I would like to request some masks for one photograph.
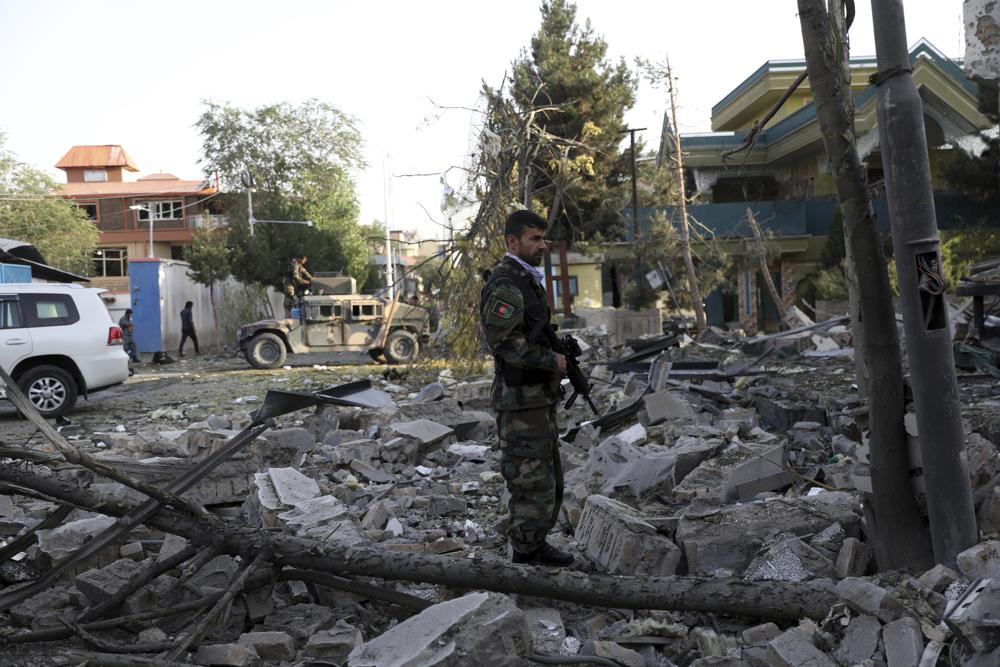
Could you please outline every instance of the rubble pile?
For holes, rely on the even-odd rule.
[[[0,605],[7,613],[0,649],[3,664],[344,665],[350,667],[565,664],[582,655],[592,664],[646,666],[1000,665],[1000,637],[995,624],[1000,576],[1000,429],[983,418],[968,425],[967,453],[984,541],[960,555],[956,570],[937,565],[925,572],[878,572],[873,541],[876,537],[862,500],[871,489],[865,406],[851,389],[850,360],[834,355],[851,341],[838,320],[752,340],[711,328],[696,342],[682,332],[612,350],[602,329],[575,330],[602,417],[595,418],[583,404],[561,413],[565,499],[555,545],[576,555],[577,563],[565,571],[511,565],[503,536],[505,505],[495,418],[489,410],[490,379],[457,380],[446,370],[432,383],[406,387],[406,376],[266,398],[261,409],[185,423],[179,412],[136,430],[98,434],[55,430],[30,448],[4,447],[11,462],[0,474],[2,527]],[[84,457],[70,465],[67,446],[114,470],[110,479]],[[907,424],[914,453],[919,435],[911,418]],[[142,484],[170,493],[152,501]],[[914,489],[921,489],[919,464],[913,467]],[[148,507],[143,520],[120,519]]]

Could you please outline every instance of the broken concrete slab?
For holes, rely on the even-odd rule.
[[[833,652],[834,657],[843,664],[853,665],[863,663],[872,659],[877,650],[880,636],[882,629],[882,625],[876,617],[864,614],[855,617],[850,620],[839,645]]]
[[[779,444],[765,450],[746,461],[732,468],[724,486],[725,500],[745,500],[753,497],[762,492],[771,491],[789,486],[797,480],[798,476],[788,468],[784,444]]]
[[[37,531],[38,545],[40,550],[54,560],[60,560],[79,549],[83,544],[115,523],[115,518],[101,515],[77,520],[66,523],[51,529],[44,529]]]
[[[292,509],[278,515],[278,517],[284,525],[291,527],[297,533],[325,525],[344,516],[348,511],[347,505],[332,495],[315,497],[295,504]]]
[[[769,544],[779,535],[806,535],[819,532],[834,522],[840,523],[848,535],[858,535],[860,519],[857,500],[851,495],[840,492],[824,492],[815,496],[790,499],[778,498],[731,506],[724,506],[708,503],[690,506],[682,515],[678,525],[675,541],[686,553],[689,574],[713,576],[723,572],[731,574],[742,572],[763,546]]]
[[[411,667],[418,664],[439,667],[460,667],[473,661],[477,664],[504,667],[520,666],[532,651],[531,635],[526,625],[524,615],[507,596],[492,593],[475,592],[434,605],[396,625],[381,635],[357,647],[350,653],[347,663],[348,667]]]
[[[351,469],[366,479],[377,484],[382,484],[391,482],[395,480],[395,476],[388,474],[383,471],[366,464],[359,460],[352,460],[350,464]]]
[[[311,636],[322,630],[330,628],[334,625],[334,615],[332,611],[324,606],[313,604],[294,604],[277,610],[267,616],[262,629],[268,631],[287,632],[299,643],[303,643]]]
[[[924,651],[924,640],[919,621],[911,617],[905,617],[885,625],[882,629],[882,634],[887,667],[908,667],[919,664]]]
[[[661,390],[643,397],[645,409],[651,426],[669,420],[674,423],[681,422],[693,422],[696,418],[695,409],[682,393],[671,390]]]
[[[775,667],[837,667],[836,663],[816,647],[812,634],[802,627],[795,627],[788,630],[769,642],[767,646],[768,665]]]
[[[439,441],[454,433],[454,429],[452,428],[427,419],[414,419],[416,420],[405,422],[397,422],[390,425],[390,427],[396,434],[408,436],[417,440],[424,445],[429,445]]]
[[[873,615],[884,623],[889,623],[908,614],[905,607],[887,590],[867,580],[859,578],[846,578],[836,584],[835,590],[836,594],[853,609],[859,613]]]
[[[286,508],[291,508],[298,504],[319,496],[321,492],[316,481],[304,475],[294,468],[284,467],[286,468],[269,468],[267,473],[278,501]]]
[[[872,548],[855,538],[849,537],[844,539],[835,563],[836,573],[841,577],[861,577],[868,573],[875,557]]]
[[[594,656],[610,660],[614,663],[626,667],[645,667],[646,662],[642,655],[615,642],[611,641],[592,641],[586,643],[581,647],[580,654],[586,656]]]
[[[961,574],[946,566],[941,564],[937,564],[918,578],[921,584],[938,593],[942,593],[955,581],[960,578]]]
[[[744,574],[744,578],[750,581],[802,581],[813,578],[834,576],[833,564],[816,550],[798,538],[790,538],[778,542],[770,546],[767,552],[753,561]]]
[[[673,542],[657,533],[656,528],[642,519],[638,511],[622,503],[600,495],[592,495],[587,498],[580,522],[576,532],[576,539],[583,547],[586,557],[606,572],[613,574],[664,576],[673,575],[681,558],[681,551]]]

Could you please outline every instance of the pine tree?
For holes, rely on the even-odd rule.
[[[512,97],[522,113],[543,107],[536,121],[547,133],[585,145],[575,158],[577,178],[562,196],[562,208],[555,219],[554,237],[572,240],[620,240],[624,238],[625,222],[621,212],[627,201],[624,185],[630,172],[629,151],[620,149],[625,127],[624,114],[635,102],[636,84],[623,59],[613,63],[606,58],[608,44],[592,30],[589,19],[581,28],[576,22],[576,5],[566,0],[544,0],[541,9],[542,22],[529,47],[513,65]],[[540,170],[533,176],[537,202],[546,209],[553,205],[555,190],[551,170]]]

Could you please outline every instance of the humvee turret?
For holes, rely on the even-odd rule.
[[[288,354],[306,353],[367,351],[374,359],[383,355],[391,363],[410,363],[417,357],[421,347],[429,341],[429,315],[425,309],[379,296],[357,294],[355,278],[318,273],[314,275],[310,290],[297,304],[297,318],[261,320],[241,327],[237,334],[237,345],[250,365],[256,368],[273,368],[283,365]]]

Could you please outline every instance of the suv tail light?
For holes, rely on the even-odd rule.
[[[123,334],[121,329],[117,326],[110,326],[108,332],[107,345],[123,345]]]

